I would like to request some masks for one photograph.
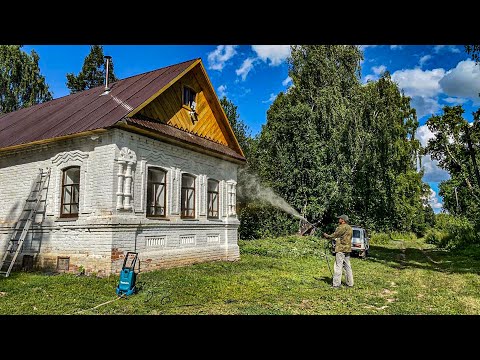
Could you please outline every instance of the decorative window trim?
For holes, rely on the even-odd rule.
[[[146,208],[146,217],[155,219],[159,218],[164,219],[167,217],[168,205],[168,198],[167,193],[170,186],[168,182],[169,171],[162,167],[152,165],[146,166],[146,187],[145,192],[146,190],[145,198]],[[163,182],[164,190],[164,215],[149,215],[149,201],[148,203],[149,195],[148,190],[149,172],[152,170],[156,170],[164,172],[164,184]]]
[[[80,167],[80,183],[79,192],[81,196],[79,199],[79,216],[86,211],[89,211],[89,207],[87,203],[87,191],[88,153],[77,150],[59,153],[52,158],[52,166],[53,166],[50,184],[54,185],[54,191],[48,191],[47,202],[53,202],[53,206],[50,211],[47,204],[47,215],[55,216],[56,217],[55,221],[75,221],[78,217],[61,217],[61,196],[63,176],[63,170],[75,166]]]
[[[133,189],[134,169],[137,159],[135,152],[124,146],[120,151],[117,159],[116,160],[118,164],[118,170],[117,175],[118,179],[117,186],[117,191],[116,193],[117,199],[116,210],[125,210],[129,211],[133,210]]]

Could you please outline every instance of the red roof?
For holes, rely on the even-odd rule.
[[[188,61],[131,77],[110,84],[111,91],[104,95],[104,86],[100,86],[6,114],[0,116],[0,149],[7,147],[84,132],[97,129],[107,128],[112,126],[168,84],[198,59]]]

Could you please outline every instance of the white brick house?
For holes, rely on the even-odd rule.
[[[39,169],[52,169],[45,204],[45,214],[39,214],[17,259],[19,267],[27,255],[35,267],[55,269],[59,266],[75,273],[81,268],[102,275],[119,272],[126,251],[139,252],[140,271],[217,260],[235,260],[240,257],[237,242],[236,190],[237,168],[246,161],[199,58],[115,82],[108,91],[99,87],[0,116],[0,257],[4,252]]]

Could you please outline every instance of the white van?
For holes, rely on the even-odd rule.
[[[357,255],[362,258],[366,258],[369,253],[369,238],[365,229],[358,226],[352,225],[353,234],[352,237],[352,250],[351,255]]]

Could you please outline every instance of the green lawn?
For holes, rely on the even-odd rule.
[[[0,314],[480,314],[480,252],[478,248],[456,253],[439,250],[418,240],[396,240],[384,245],[372,245],[369,259],[351,258],[356,287],[331,290],[331,276],[323,255],[323,241],[313,237],[288,237],[250,241],[240,241],[241,260],[234,262],[219,262],[198,264],[188,267],[171,269],[139,274],[136,282],[140,288],[138,294],[125,298],[117,298],[115,291],[119,277],[100,278],[67,274],[50,275],[38,273],[15,272],[8,278],[0,278]],[[329,262],[333,266],[333,257],[328,255]]]

